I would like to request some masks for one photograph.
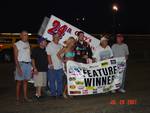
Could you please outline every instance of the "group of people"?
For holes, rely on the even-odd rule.
[[[28,98],[27,93],[27,86],[28,80],[30,80],[32,75],[33,75],[34,81],[34,85],[36,89],[35,97],[38,99],[42,97],[42,93],[45,89],[48,84],[50,92],[50,95],[55,98],[58,97],[70,98],[67,94],[66,65],[67,60],[71,60],[82,63],[89,63],[88,60],[89,59],[93,62],[101,61],[115,57],[125,57],[127,61],[129,55],[128,46],[123,42],[124,38],[122,34],[117,34],[116,38],[116,42],[111,48],[108,44],[108,38],[104,36],[100,39],[100,43],[98,47],[93,52],[90,46],[87,42],[84,41],[84,32],[81,31],[77,33],[78,39],[73,38],[75,37],[70,37],[64,42],[64,46],[58,43],[61,38],[62,37],[58,34],[53,34],[53,40],[49,43],[47,43],[46,39],[41,36],[37,39],[37,41],[39,45],[39,47],[31,49],[28,40],[28,32],[23,30],[20,34],[21,40],[20,40],[14,44],[14,53],[16,68],[15,74],[16,86],[16,92],[17,102],[20,102],[20,95],[21,85],[23,81],[24,98],[25,99],[23,100],[28,102],[33,101]],[[125,72],[124,74],[123,81],[121,86],[119,90],[120,92],[125,93],[124,87],[125,77]],[[113,94],[117,91],[113,90],[112,92]]]

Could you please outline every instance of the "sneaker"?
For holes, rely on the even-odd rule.
[[[120,89],[119,92],[123,93],[127,92],[123,89]]]
[[[34,80],[32,79],[27,82],[33,84],[34,84]]]
[[[34,100],[39,101],[39,96],[34,95],[33,98]]]
[[[49,90],[48,89],[45,93],[46,96],[51,96],[51,94]]]
[[[24,102],[32,102],[32,100],[28,98],[24,98]]]
[[[116,93],[116,90],[112,90],[111,93]]]
[[[64,99],[68,99],[68,96],[65,94],[63,94]]]

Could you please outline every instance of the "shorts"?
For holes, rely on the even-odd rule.
[[[47,83],[47,73],[45,72],[38,72],[38,74],[36,75],[34,75],[34,86],[37,87],[46,87]]]
[[[16,67],[15,74],[15,80],[21,81],[26,80],[30,80],[32,75],[31,70],[32,68],[31,63],[25,63],[19,62],[19,64],[22,70],[23,74],[24,75],[19,75],[17,68]]]

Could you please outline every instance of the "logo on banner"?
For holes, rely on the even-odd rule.
[[[110,61],[112,65],[115,64],[116,64],[116,60],[110,60]]]
[[[77,76],[81,75],[80,71],[81,73],[81,68],[76,66],[71,66],[69,69],[69,73],[72,75]]]
[[[81,91],[70,91],[70,94],[81,94]]]
[[[82,90],[83,94],[84,95],[88,95],[88,90]]]

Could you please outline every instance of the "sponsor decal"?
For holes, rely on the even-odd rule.
[[[74,85],[70,85],[70,87],[69,85],[70,89],[75,89],[77,87]]]
[[[108,66],[108,62],[102,62],[101,65],[101,67],[107,67]]]
[[[83,95],[87,95],[88,94],[88,90],[82,90]]]
[[[81,70],[80,68],[75,66],[71,66],[69,69],[69,74],[73,75],[74,76],[80,76],[81,72],[80,74]]]
[[[71,77],[70,76],[69,81],[75,81],[77,79],[75,77]]]
[[[92,90],[96,88],[94,86],[90,86],[85,88],[87,89],[85,90]]]
[[[116,60],[110,60],[111,64],[116,64]]]
[[[70,91],[70,94],[81,94],[81,91]]]
[[[83,87],[85,86],[81,85],[77,87],[79,88],[77,89],[81,89],[80,90],[85,88]]]
[[[94,89],[93,92],[93,94],[97,94],[97,89]]]
[[[82,81],[75,81],[76,85],[83,85],[85,83]]]
[[[109,87],[105,87],[103,88],[103,92],[107,92],[111,90],[112,86],[111,84]]]

